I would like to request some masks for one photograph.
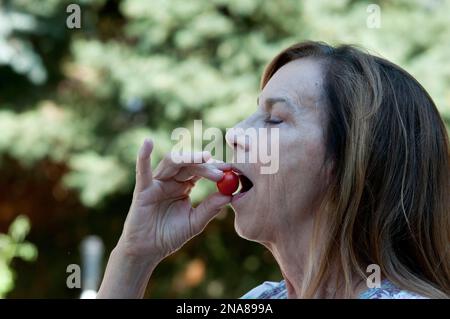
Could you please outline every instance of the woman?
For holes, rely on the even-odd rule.
[[[212,162],[208,153],[192,153],[195,164],[176,164],[168,155],[152,173],[149,163],[153,142],[145,141],[137,158],[136,185],[132,203],[121,237],[111,255],[98,297],[123,298],[142,297],[148,281],[158,263],[200,232],[222,207],[230,203],[235,213],[235,228],[240,237],[261,243],[270,250],[280,267],[284,280],[279,283],[265,283],[246,294],[244,298],[447,298],[450,294],[449,142],[445,127],[431,98],[420,84],[404,70],[384,59],[370,55],[350,46],[333,47],[318,42],[304,42],[292,46],[281,52],[266,68],[261,81],[261,91],[256,112],[235,127],[242,128],[279,128],[279,171],[275,174],[259,174],[260,163],[225,164]],[[241,173],[246,188],[237,196],[212,195],[193,209],[187,195],[198,179],[221,180],[224,171],[231,168]],[[257,142],[237,135],[239,130],[232,130],[226,140],[235,151],[250,152]],[[381,276],[381,288],[367,288],[368,265],[379,265]]]

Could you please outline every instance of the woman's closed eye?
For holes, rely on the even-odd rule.
[[[269,116],[265,118],[264,122],[267,124],[272,125],[277,125],[283,123],[283,120],[277,117],[271,116],[269,114]]]

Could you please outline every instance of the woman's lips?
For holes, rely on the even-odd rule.
[[[239,201],[243,198],[250,196],[248,194],[252,193],[251,189],[250,191],[244,192],[238,192],[237,194],[233,195],[231,203],[233,205]]]
[[[240,170],[238,169],[233,169],[238,175],[239,177],[241,186],[239,192],[234,195],[232,201],[232,203],[245,196],[254,186],[253,182]]]
[[[232,201],[236,201],[238,199],[246,195],[246,193],[242,193],[238,192],[237,194],[233,195]]]
[[[239,193],[244,193],[250,190],[254,186],[253,182],[243,171],[238,168],[234,166],[233,165],[232,170],[238,175],[240,182],[240,188]]]

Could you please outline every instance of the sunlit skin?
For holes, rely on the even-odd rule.
[[[277,71],[260,93],[256,112],[236,126],[244,128],[278,127],[280,131],[279,141],[280,159],[278,174],[260,175],[260,164],[235,164],[233,165],[253,181],[254,186],[244,197],[232,201],[232,206],[235,212],[235,229],[241,237],[262,243],[272,252],[278,263],[287,283],[289,297],[296,297],[301,281],[301,275],[311,234],[314,215],[318,208],[318,203],[325,189],[330,168],[323,164],[325,155],[324,134],[324,125],[326,118],[325,105],[321,103],[323,74],[320,64],[312,59],[306,58],[288,63]],[[231,131],[226,140],[235,151],[242,150],[250,151],[256,145],[249,139],[236,138]]]
[[[161,260],[178,249],[191,238],[202,231],[209,221],[229,202],[235,211],[235,229],[241,237],[263,244],[271,251],[279,265],[287,285],[289,298],[299,297],[302,275],[312,231],[312,224],[331,172],[331,165],[324,165],[325,148],[324,141],[324,127],[326,120],[326,106],[321,102],[323,75],[320,62],[309,57],[287,63],[277,71],[260,93],[256,110],[253,114],[236,126],[244,128],[278,127],[280,131],[279,142],[279,171],[275,174],[264,175],[260,173],[261,163],[242,163],[228,164],[211,162],[209,153],[197,153],[193,155],[204,159],[202,164],[174,164],[168,155],[152,173],[149,164],[149,160],[153,146],[153,141],[146,141],[142,147],[137,162],[136,185],[134,195],[121,238],[111,255],[98,297],[115,298],[131,298],[142,297],[152,272]],[[252,180],[254,186],[246,193],[238,198],[215,193],[206,199],[197,208],[192,208],[188,195],[197,180],[203,177],[217,183],[223,176],[223,172],[233,167]],[[234,129],[227,134],[227,141],[234,151],[242,150],[247,152],[257,145],[254,141],[236,138]],[[322,289],[323,297],[339,297],[341,292],[331,285]],[[355,294],[361,289],[356,287]]]
[[[326,179],[326,172],[322,166],[325,152],[323,128],[326,115],[323,104],[320,103],[322,80],[321,70],[317,62],[309,59],[302,59],[290,63],[282,67],[271,79],[259,95],[257,109],[252,115],[235,126],[245,129],[249,127],[258,128],[279,128],[279,171],[275,174],[260,174],[261,164],[233,164],[252,181],[255,186],[243,197],[232,202],[236,215],[235,226],[238,233],[245,238],[270,244],[287,238],[279,238],[285,234],[297,233],[300,227],[309,221],[314,213],[314,204],[323,192]],[[252,147],[257,147],[255,141],[235,137],[233,132],[240,132],[230,130],[226,140],[234,150],[240,149],[250,152]]]

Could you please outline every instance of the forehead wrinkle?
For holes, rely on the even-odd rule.
[[[272,87],[271,83],[274,79],[279,80],[279,74],[276,73],[272,79],[268,83],[266,87],[275,92],[273,98],[285,98],[287,101],[286,105],[290,106],[295,106],[294,110],[298,110],[300,108],[316,109],[320,106],[319,102],[323,99],[322,84],[322,79],[316,79],[312,82],[305,78],[298,79],[292,82],[283,84],[280,88]],[[258,106],[263,94],[261,91],[257,100]],[[266,108],[266,105],[260,105]],[[270,98],[266,99],[270,102]],[[289,105],[288,101],[292,102]]]
[[[300,86],[302,87],[297,87],[295,91],[295,98],[299,105],[308,108],[312,109],[316,109],[320,106],[320,102],[322,99],[321,87],[320,82],[315,82],[313,88],[305,88],[304,84]]]

